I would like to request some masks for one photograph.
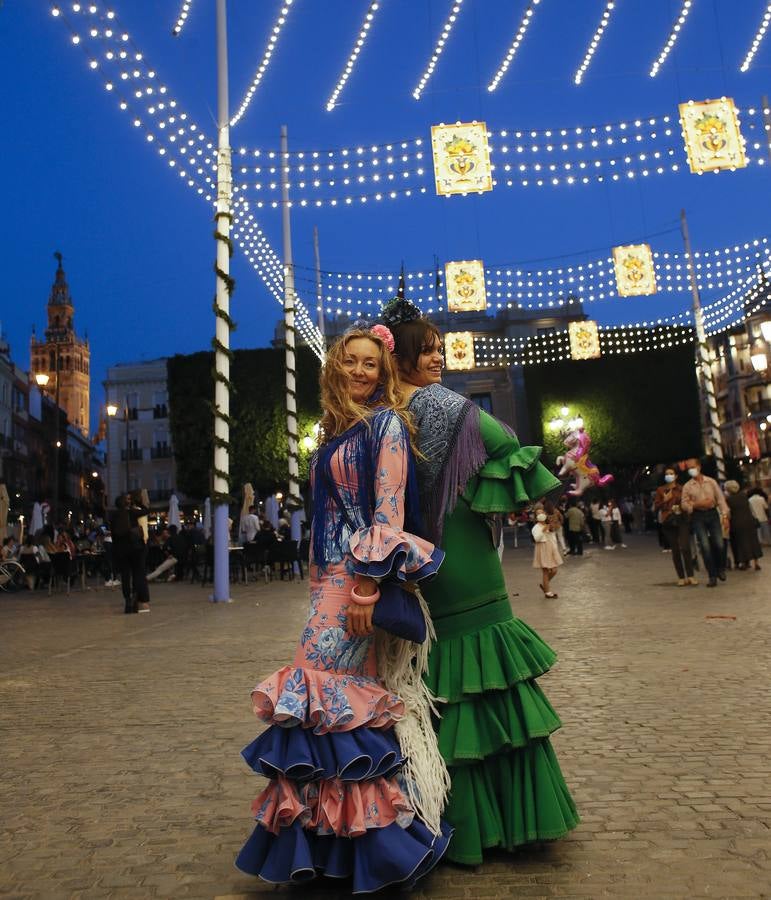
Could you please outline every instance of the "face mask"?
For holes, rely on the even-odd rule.
[[[665,477],[665,482],[667,483],[671,483],[675,481],[675,475],[673,474],[666,474]]]
[[[700,470],[697,468],[692,467],[688,469],[688,473],[690,477],[695,477],[698,475]]]
[[[547,517],[545,513],[538,513],[536,517],[538,522],[543,522],[547,520]]]

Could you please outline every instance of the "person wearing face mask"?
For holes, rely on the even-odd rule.
[[[447,857],[458,864],[477,865],[483,862],[483,851],[497,846],[510,850],[530,842],[562,837],[580,821],[548,735],[561,725],[535,681],[553,665],[557,655],[528,625],[514,616],[497,549],[502,515],[520,510],[562,485],[540,462],[541,447],[522,446],[510,428],[441,383],[443,362],[441,333],[411,302],[400,297],[384,306],[382,320],[393,331],[399,375],[417,431],[416,467],[424,535],[444,550],[447,557],[435,580],[423,589],[437,636],[430,652],[426,682],[435,696],[443,698],[435,724],[441,751],[453,782],[445,817],[456,829]],[[557,565],[563,561],[556,549]]]
[[[688,472],[690,478],[682,488],[681,501],[681,508],[691,516],[692,527],[708,574],[707,587],[715,587],[718,579],[725,582],[726,578],[724,563],[724,529],[729,517],[729,509],[724,496],[716,481],[702,473],[700,463],[696,458],[687,460]]]
[[[555,527],[544,507],[537,507],[535,516],[536,522],[531,533],[534,544],[534,556],[532,564],[533,568],[540,569],[542,573],[542,580],[539,586],[547,599],[558,598],[558,593],[551,591],[551,582],[557,574],[558,567],[564,563],[559,548],[555,531]]]
[[[676,472],[674,466],[667,466],[664,473],[664,483],[657,488],[654,499],[654,507],[658,512],[662,530],[665,538],[672,552],[672,560],[678,577],[677,585],[682,586],[699,584],[694,574],[690,532],[690,518],[682,506],[682,487],[677,481]]]

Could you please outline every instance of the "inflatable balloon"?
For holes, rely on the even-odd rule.
[[[592,463],[589,457],[589,449],[592,441],[582,426],[568,431],[563,440],[567,453],[556,458],[556,464],[561,467],[557,477],[571,477],[575,480],[568,492],[571,496],[580,496],[589,487],[602,487],[612,482],[615,478],[611,473],[601,476],[598,467]]]

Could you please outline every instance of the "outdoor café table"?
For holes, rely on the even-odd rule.
[[[103,550],[98,552],[79,552],[76,557],[76,563],[80,577],[81,589],[86,591],[86,582],[89,565],[99,563],[95,566],[97,582],[97,588],[99,584],[99,572],[101,569],[101,565],[105,555]]]
[[[244,547],[241,545],[230,545],[229,550],[229,569],[232,574],[234,567],[240,571],[243,583],[247,583],[247,576],[244,558]]]

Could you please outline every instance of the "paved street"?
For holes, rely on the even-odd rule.
[[[0,595],[0,822],[0,896],[34,898],[248,898],[275,890],[234,870],[232,859],[251,829],[250,803],[261,787],[238,754],[258,731],[249,706],[249,690],[259,678],[288,661],[306,610],[306,583],[236,586],[232,605],[211,605],[200,585],[155,586],[150,616],[123,616],[119,590],[54,595]],[[573,897],[771,897],[771,595],[767,573],[735,572],[715,590],[675,587],[671,557],[660,553],[652,536],[633,536],[628,551],[598,552],[564,565],[555,583],[560,599],[545,601],[537,587],[529,549],[507,550],[504,560],[516,612],[560,652],[559,665],[540,682],[565,722],[553,741],[584,820],[567,840],[511,856],[496,854],[477,871],[444,865],[413,896],[434,898]],[[283,896],[335,898],[340,889],[325,886],[279,891]]]

